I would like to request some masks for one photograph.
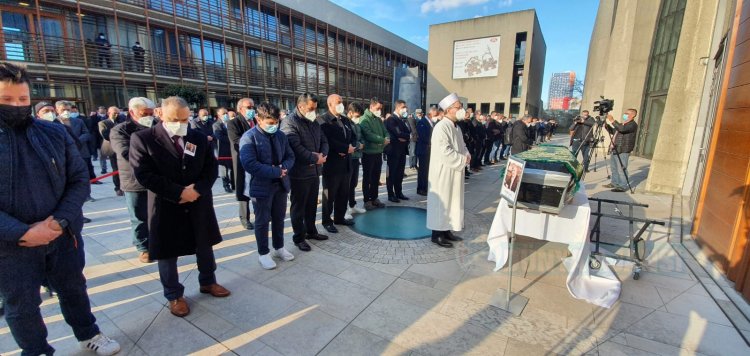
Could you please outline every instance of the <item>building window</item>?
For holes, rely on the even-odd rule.
[[[495,103],[494,110],[495,111],[499,114],[504,114],[505,110],[505,103]]]
[[[480,106],[481,111],[484,115],[485,114],[489,113],[490,109],[490,103],[482,103]]]

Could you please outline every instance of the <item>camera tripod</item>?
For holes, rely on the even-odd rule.
[[[579,151],[583,148],[584,144],[592,133],[595,138],[591,144],[592,146],[588,153],[588,157],[584,157],[584,162],[590,162],[592,154],[594,157],[594,170],[596,173],[596,167],[598,155],[598,147],[600,143],[604,142],[604,136],[600,133],[606,124],[600,117],[595,118],[596,124],[596,129],[590,128],[577,150],[573,153],[577,159]],[[635,192],[630,182],[629,175],[625,166],[615,145],[613,143],[612,148],[612,155],[617,155],[617,161],[624,174],[628,188],[631,193]],[[607,132],[610,138],[610,142],[614,142],[613,134],[608,131]],[[608,174],[607,175],[609,180],[611,177],[608,165],[605,165]],[[607,155],[606,150],[603,145],[601,148],[604,149],[604,156],[605,162]],[[584,179],[587,172],[584,170],[581,179]]]

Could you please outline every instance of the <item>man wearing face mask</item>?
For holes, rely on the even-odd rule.
[[[69,131],[74,138],[76,138],[81,156],[87,164],[90,179],[96,178],[89,150],[89,143],[94,139],[83,121],[78,116],[77,112],[74,113],[72,109],[72,102],[62,100],[55,103],[55,109],[60,121],[70,129]]]
[[[351,102],[347,108],[347,116],[351,121],[351,126],[353,130],[353,134],[356,140],[355,150],[351,155],[352,168],[349,183],[349,191],[348,196],[349,208],[346,213],[345,219],[353,219],[353,214],[358,214],[365,213],[366,210],[358,207],[355,198],[355,191],[358,184],[359,174],[360,160],[362,156],[362,152],[365,143],[359,123],[364,111],[361,105],[355,102]]]
[[[614,192],[625,192],[629,190],[629,185],[627,179],[627,170],[630,153],[633,151],[636,142],[638,125],[635,120],[637,113],[636,109],[631,108],[625,111],[620,118],[620,122],[616,121],[612,115],[608,115],[605,127],[612,136],[610,149],[611,149],[610,163],[611,179],[611,183],[604,186]]]
[[[431,137],[432,133],[438,113],[437,107],[433,106],[429,108],[428,117],[422,117],[417,121],[416,128],[418,132],[418,139],[415,151],[418,161],[417,195],[427,196],[430,153],[431,147]]]
[[[143,72],[145,67],[144,65],[145,59],[145,50],[140,44],[137,40],[132,47],[134,64],[135,64],[135,70],[138,72]]]
[[[94,41],[97,48],[98,61],[99,67],[104,68],[105,63],[107,68],[112,68],[111,63],[111,55],[110,51],[111,45],[104,33],[99,33],[98,37]]]
[[[371,98],[369,108],[365,112],[360,121],[360,126],[365,143],[364,147],[362,160],[363,172],[362,187],[364,199],[364,206],[366,210],[386,207],[378,198],[378,190],[381,173],[384,146],[390,144],[390,138],[381,118],[381,112],[383,105],[379,98]]]
[[[154,123],[153,112],[155,105],[150,99],[143,97],[131,98],[128,105],[130,116],[130,120],[116,125],[110,132],[110,138],[111,146],[117,157],[117,163],[121,184],[130,217],[132,240],[133,245],[139,254],[139,261],[144,264],[153,262],[149,256],[148,247],[148,229],[147,222],[148,212],[147,191],[145,187],[139,183],[134,175],[129,162],[130,154],[130,141],[133,134],[151,127]]]
[[[213,149],[215,149],[215,139],[213,129],[213,125],[214,121],[209,114],[209,111],[204,108],[199,110],[198,115],[196,118],[190,121],[190,126],[191,128],[200,132],[207,136],[207,138]]]
[[[148,190],[148,249],[150,258],[158,261],[159,274],[170,312],[175,316],[184,317],[191,311],[184,297],[184,286],[180,283],[177,266],[177,257],[196,254],[200,291],[218,298],[229,296],[230,292],[216,282],[216,265],[212,246],[221,242],[221,236],[213,205],[212,187],[217,177],[217,162],[205,135],[195,130],[188,130],[188,104],[183,98],[169,97],[162,101],[162,123],[137,132],[131,136],[129,161],[138,182]]]
[[[119,108],[112,106],[107,109],[107,119],[103,120],[99,122],[99,132],[103,139],[101,150],[103,161],[106,157],[109,161],[112,168],[113,172],[118,170],[117,161],[117,157],[111,147],[110,134],[112,128],[121,122],[118,121],[119,113]],[[120,187],[120,179],[119,175],[113,175],[112,179],[115,187],[114,188],[117,196],[123,196],[124,194]]]
[[[279,109],[274,105],[264,101],[257,108],[257,119],[258,125],[243,135],[240,145],[240,156],[244,170],[254,179],[249,179],[248,195],[253,199],[254,210],[256,214],[256,222],[255,233],[259,256],[259,262],[264,269],[276,269],[275,257],[283,261],[292,261],[294,257],[284,246],[284,222],[286,214],[287,196],[290,190],[291,184],[288,172],[294,165],[295,157],[290,147],[285,134],[279,130]],[[273,256],[268,246],[269,223],[271,223]]]
[[[429,171],[429,190],[427,200],[427,217],[426,224],[427,228],[432,230],[432,242],[439,246],[448,248],[453,247],[452,241],[459,241],[463,240],[451,231],[462,231],[464,223],[464,167],[471,162],[471,156],[463,141],[462,135],[456,124],[459,117],[465,117],[465,112],[457,95],[452,93],[438,103],[445,111],[445,119],[437,123],[433,129],[431,141],[431,159]]]
[[[533,140],[530,135],[529,127],[532,120],[529,115],[525,115],[523,118],[514,122],[511,129],[512,131],[511,133],[512,141],[510,154],[513,155],[521,153],[526,151],[530,149],[533,142]]]
[[[390,139],[390,146],[385,149],[387,157],[387,161],[389,174],[386,178],[386,182],[389,201],[397,203],[401,200],[410,200],[402,192],[402,188],[406,159],[410,137],[411,137],[410,130],[405,121],[408,114],[408,109],[405,101],[398,99],[395,103],[395,109],[394,113],[385,123]]]
[[[231,147],[227,131],[227,124],[230,120],[226,108],[221,108],[217,109],[217,118],[214,123],[212,128],[215,139],[215,145],[219,160],[218,165],[224,167],[224,174],[222,177],[222,181],[225,192],[230,193],[234,192],[234,177],[232,161],[226,158],[231,157]]]
[[[95,141],[93,145],[94,146],[91,151],[93,159],[93,161],[97,161],[99,158],[99,151],[101,147],[102,141],[103,141],[98,129],[98,123],[106,118],[106,108],[103,106],[99,106],[96,112],[94,112],[89,116],[89,120],[88,127],[89,131],[94,137]],[[106,173],[106,160],[102,160],[100,163],[102,171],[102,174]]]
[[[48,281],[58,294],[63,318],[73,329],[73,333],[83,349],[102,355],[112,355],[120,351],[120,344],[101,334],[91,309],[80,257],[84,248],[78,243],[83,224],[81,208],[90,190],[86,168],[73,139],[62,126],[42,120],[35,120],[31,114],[31,84],[25,69],[8,62],[0,62],[0,159],[0,165],[14,168],[0,170],[0,185],[3,191],[0,197],[0,295],[4,298],[6,319],[10,332],[24,355],[52,355],[55,350],[46,340],[47,329],[39,308],[41,302],[39,290],[42,281]]]
[[[572,134],[571,137],[571,150],[576,155],[580,152],[583,156],[583,163],[584,169],[587,173],[589,170],[589,156],[591,145],[594,139],[594,126],[596,122],[593,118],[589,116],[589,112],[587,110],[583,110],[580,117],[575,120],[569,129]]]
[[[294,234],[293,241],[298,248],[303,251],[310,251],[312,247],[304,240],[308,239],[321,240],[328,240],[327,236],[319,234],[315,225],[315,219],[317,208],[318,191],[323,164],[326,163],[329,150],[328,142],[316,120],[317,99],[313,94],[305,93],[298,97],[296,111],[281,122],[280,128],[286,135],[295,157],[294,167],[288,172],[291,180],[290,207],[291,220]]]
[[[317,119],[326,138],[329,148],[329,156],[323,166],[322,179],[323,190],[322,207],[322,225],[330,233],[336,233],[339,231],[333,224],[349,226],[353,225],[354,221],[345,218],[347,208],[349,187],[352,165],[351,155],[355,150],[357,144],[351,123],[344,115],[345,109],[342,98],[336,94],[331,94],[327,100],[328,111]],[[330,219],[333,213],[334,218]]]
[[[243,134],[255,126],[255,109],[254,101],[249,98],[242,98],[237,103],[237,111],[239,115],[234,120],[230,120],[227,124],[227,133],[231,146],[231,154],[233,166],[236,199],[239,203],[239,218],[241,223],[244,228],[250,230],[254,228],[251,218],[249,199],[245,192],[246,188],[245,173],[241,165],[239,158],[239,143]]]

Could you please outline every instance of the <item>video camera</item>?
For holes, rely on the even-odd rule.
[[[614,106],[614,100],[612,99],[605,99],[604,96],[600,96],[601,100],[599,101],[595,101],[593,111],[597,111],[599,112],[599,116],[604,117],[606,117],[607,113],[611,112],[613,110]]]

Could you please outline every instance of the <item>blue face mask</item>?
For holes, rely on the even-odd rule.
[[[251,120],[255,118],[255,111],[254,109],[250,109],[246,111],[246,118],[249,120]]]
[[[222,117],[222,119],[224,122],[228,122],[229,120],[229,118],[228,114],[224,114]]]
[[[79,113],[77,112],[71,112],[70,115],[71,118],[75,118],[79,117]]]
[[[624,122],[628,120],[629,118],[627,114],[623,114],[622,117],[622,121]]]
[[[268,133],[271,134],[275,134],[278,130],[278,125],[267,125],[263,130]]]

